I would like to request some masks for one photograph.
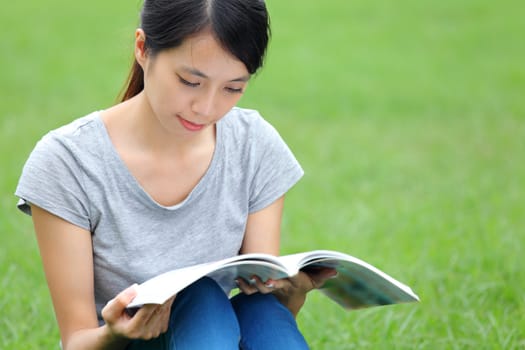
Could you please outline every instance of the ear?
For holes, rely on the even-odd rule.
[[[135,32],[135,47],[134,49],[135,57],[137,61],[142,68],[144,70],[147,57],[147,52],[145,44],[146,36],[143,30],[144,29],[138,28]]]

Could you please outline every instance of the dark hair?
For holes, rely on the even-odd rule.
[[[145,34],[145,48],[148,54],[153,56],[164,50],[174,48],[182,44],[185,39],[204,30],[209,29],[223,48],[244,63],[249,73],[253,74],[262,66],[270,35],[269,16],[263,0],[145,0],[141,13],[141,27]],[[126,88],[120,100],[124,101],[140,93],[144,87],[144,78],[142,68],[135,59],[126,83]]]

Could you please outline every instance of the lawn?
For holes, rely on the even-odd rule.
[[[391,306],[348,312],[314,291],[297,319],[313,349],[525,349],[525,271],[523,261],[525,234],[525,98],[525,28],[523,4],[517,0],[369,1],[332,0],[325,3],[294,0],[267,0],[272,17],[273,37],[265,69],[256,77],[239,105],[257,109],[279,130],[305,169],[305,178],[288,194],[283,225],[282,253],[321,248],[342,250],[364,259],[411,286],[421,296],[421,303]],[[35,142],[47,131],[93,110],[113,104],[128,70],[139,2],[122,0],[79,2],[57,0],[4,3],[0,17],[5,28],[0,65],[0,298],[0,349],[56,349],[59,337],[29,218],[17,212],[13,193],[22,167]]]

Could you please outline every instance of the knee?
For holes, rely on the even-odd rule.
[[[249,295],[239,294],[231,300],[240,325],[241,331],[241,343],[243,349],[300,349],[303,350],[309,348],[302,334],[298,328],[295,319],[290,311],[278,301],[273,294],[257,294]]]
[[[177,349],[199,349],[203,348],[226,349],[232,349],[238,347],[240,336],[240,330],[238,322],[230,301],[227,295],[215,281],[206,277],[197,281],[179,293],[175,298],[170,319],[171,339],[174,344],[178,344]]]
[[[177,295],[175,304],[184,305],[193,309],[205,311],[208,310],[221,310],[225,311],[233,308],[227,294],[223,290],[214,280],[208,277],[203,277],[186,288]]]
[[[227,296],[220,286],[211,278],[207,277],[203,277],[190,285],[181,292],[181,294],[191,294],[192,297],[207,296],[215,296],[220,298],[227,297]]]
[[[282,319],[285,319],[295,324],[295,319],[289,310],[277,300],[275,296],[271,294],[265,294],[257,293],[251,295],[239,294],[232,299],[232,304],[236,312],[238,317],[242,318],[245,316],[250,317],[254,314],[260,315],[263,317],[275,318],[277,316]]]

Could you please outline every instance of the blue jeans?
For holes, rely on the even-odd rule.
[[[238,294],[230,300],[216,282],[209,278],[205,277],[180,292],[175,299],[171,311],[169,329],[166,333],[157,338],[147,341],[135,340],[128,346],[127,350],[151,350],[155,349],[170,350],[197,350],[201,349],[218,350],[281,350],[308,349],[308,345],[299,330],[292,314],[272,294],[256,294],[250,295]]]

